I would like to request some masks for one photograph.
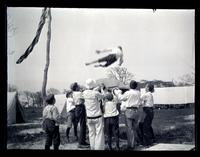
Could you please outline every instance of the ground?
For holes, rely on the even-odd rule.
[[[156,143],[187,144],[195,144],[195,139],[194,112],[194,108],[185,108],[183,109],[165,109],[155,110],[155,114],[152,126],[154,130],[156,138]],[[42,109],[38,108],[30,108],[25,110],[25,115],[28,120],[26,124],[19,124],[8,126],[8,132],[7,149],[44,149],[45,135],[41,127],[41,114]],[[66,125],[60,125],[61,140],[61,144],[60,149],[71,149],[69,150],[77,149],[77,141],[73,137],[73,129],[70,134],[71,142],[69,143],[66,142],[65,133]],[[124,124],[124,117],[123,113],[120,117],[120,146],[123,151],[126,147],[126,136]]]

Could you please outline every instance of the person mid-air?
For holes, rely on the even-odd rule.
[[[119,61],[118,65],[121,66],[123,62],[123,51],[121,46],[116,47],[111,49],[97,50],[96,51],[97,55],[98,54],[106,52],[110,53],[106,56],[97,60],[91,62],[85,63],[86,66],[97,63],[99,63],[98,65],[94,65],[94,67],[107,67],[114,63],[118,60],[119,60]],[[105,64],[101,64],[101,62],[106,62]]]

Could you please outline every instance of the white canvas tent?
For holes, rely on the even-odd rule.
[[[184,87],[173,87],[159,88],[155,88],[155,92],[153,93],[154,99],[154,104],[183,104],[194,103],[195,95],[195,87],[193,86],[186,86]],[[145,91],[145,89],[141,89],[141,93],[142,95]]]
[[[55,106],[56,106],[58,110],[60,115],[63,117],[67,116],[66,115],[66,107],[65,103],[66,99],[67,99],[65,94],[58,94],[60,95],[55,95],[56,103],[55,101]]]
[[[7,95],[7,123],[8,125],[18,123],[24,123],[25,121],[23,110],[23,109],[18,99],[17,92],[8,92]]]

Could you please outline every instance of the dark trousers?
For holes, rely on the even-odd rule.
[[[79,122],[80,124],[80,129],[79,140],[79,144],[85,144],[86,140],[86,110],[84,104],[79,104],[81,105],[77,105],[75,109],[75,113],[76,125],[75,123],[76,127],[76,129]]]
[[[108,141],[108,145],[111,150],[112,148],[112,138],[113,134],[116,142],[116,147],[119,148],[119,116],[113,116],[115,117],[110,117],[104,118],[105,128],[105,132],[107,136]]]
[[[54,150],[58,150],[60,143],[60,139],[59,126],[55,126],[53,130],[52,131],[48,131],[47,129],[46,134],[46,139],[45,146],[45,150],[50,150],[50,148],[52,144],[53,141]]]
[[[152,125],[152,121],[154,116],[154,112],[152,107],[144,107],[143,110],[146,114],[146,116],[145,116],[143,124],[141,124],[143,135],[143,141],[144,145],[150,145],[154,142],[152,141],[155,140],[155,138],[152,126],[150,125]]]
[[[138,142],[139,144],[144,145],[143,138],[144,134],[143,133],[143,122],[139,122],[137,128]]]

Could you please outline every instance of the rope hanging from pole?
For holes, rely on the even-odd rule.
[[[35,38],[34,38],[32,42],[23,55],[17,60],[16,64],[20,64],[23,60],[27,58],[28,56],[32,51],[35,45],[38,43],[39,39],[43,26],[44,26],[47,15],[47,8],[44,8],[42,11],[42,13],[38,27]]]

